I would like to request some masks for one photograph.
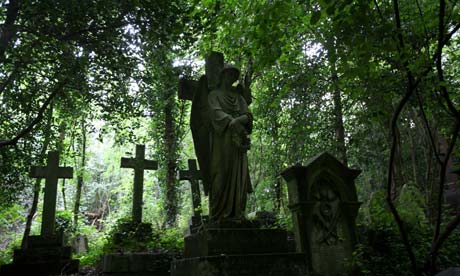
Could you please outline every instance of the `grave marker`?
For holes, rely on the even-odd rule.
[[[69,167],[59,167],[59,151],[49,151],[47,159],[47,166],[44,167],[40,166],[35,166],[30,169],[30,177],[35,178],[45,178],[45,186],[43,210],[41,232],[41,236],[54,236],[54,230],[56,210],[56,203],[57,187],[58,179],[63,178],[73,178],[73,168]]]
[[[134,174],[133,197],[132,218],[134,223],[141,223],[142,221],[143,190],[144,170],[155,170],[159,167],[157,161],[145,159],[145,145],[136,145],[136,149],[135,158],[121,158],[121,168],[130,168],[134,169]]]
[[[196,160],[194,159],[190,159],[189,158],[188,163],[189,170],[180,170],[179,173],[179,179],[182,180],[186,180],[190,181],[192,194],[193,214],[194,217],[199,217],[201,214],[202,209],[201,206],[201,196],[199,186],[199,180],[202,180],[201,172],[197,169]]]

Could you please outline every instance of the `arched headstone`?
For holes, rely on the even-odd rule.
[[[297,165],[289,168],[282,172],[283,178],[287,181],[289,197],[289,207],[292,213],[297,252],[305,253],[310,272],[325,276],[340,275],[347,273],[345,264],[347,260],[351,259],[356,240],[355,221],[360,205],[357,199],[356,189],[353,180],[360,174],[359,170],[349,169],[328,153],[323,153],[313,158],[304,166]]]

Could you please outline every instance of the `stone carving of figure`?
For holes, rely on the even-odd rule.
[[[248,137],[252,130],[252,114],[248,111],[248,106],[244,98],[234,85],[239,77],[239,70],[231,66],[225,66],[220,73],[220,81],[218,87],[210,92],[208,96],[208,107],[210,122],[210,162],[209,171],[210,189],[209,193],[210,211],[211,220],[234,219],[242,219],[244,216],[247,194],[252,191],[248,168],[247,151],[250,146],[250,141]]]

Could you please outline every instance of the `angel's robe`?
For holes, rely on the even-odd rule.
[[[235,92],[231,92],[220,89],[215,89],[208,95],[209,113],[211,124],[211,135],[210,186],[210,217],[215,220],[228,219],[238,219],[243,218],[246,204],[247,193],[252,191],[249,174],[247,155],[246,150],[239,148],[232,139],[233,129],[229,127],[230,122],[235,118],[247,114],[252,121],[247,104],[242,96]]]

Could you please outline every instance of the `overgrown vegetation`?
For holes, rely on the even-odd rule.
[[[113,235],[130,215],[132,200],[132,173],[120,167],[120,157],[133,157],[135,144],[146,144],[146,158],[159,161],[159,171],[146,173],[144,184],[144,222],[152,224],[152,234],[147,240],[132,244],[132,231],[128,229],[123,250],[157,250],[180,252],[182,236],[192,212],[189,183],[176,181],[176,174],[194,154],[188,123],[190,104],[177,98],[179,77],[198,79],[204,72],[203,59],[211,51],[224,52],[227,61],[241,68],[243,84],[252,90],[253,99],[250,108],[255,118],[249,159],[254,192],[249,197],[247,211],[251,216],[261,211],[273,212],[278,221],[275,225],[289,228],[291,224],[286,189],[279,172],[292,165],[304,162],[321,151],[329,151],[345,164],[363,171],[357,182],[361,206],[358,222],[360,226],[360,244],[353,260],[365,275],[434,275],[438,270],[460,263],[456,248],[460,241],[460,213],[445,202],[445,192],[459,190],[457,177],[449,172],[457,167],[459,158],[460,100],[460,1],[398,0],[293,1],[273,0],[235,1],[206,0],[55,1],[8,0],[0,3],[0,196],[0,264],[11,262],[12,247],[20,246],[24,231],[38,235],[42,205],[41,183],[27,177],[30,166],[43,164],[48,150],[61,151],[61,165],[74,166],[74,179],[59,182],[57,225],[68,234],[69,242],[80,233],[88,238],[89,251],[78,255],[83,265],[96,265],[102,253],[121,249],[113,244]],[[203,213],[208,204],[203,196]]]

